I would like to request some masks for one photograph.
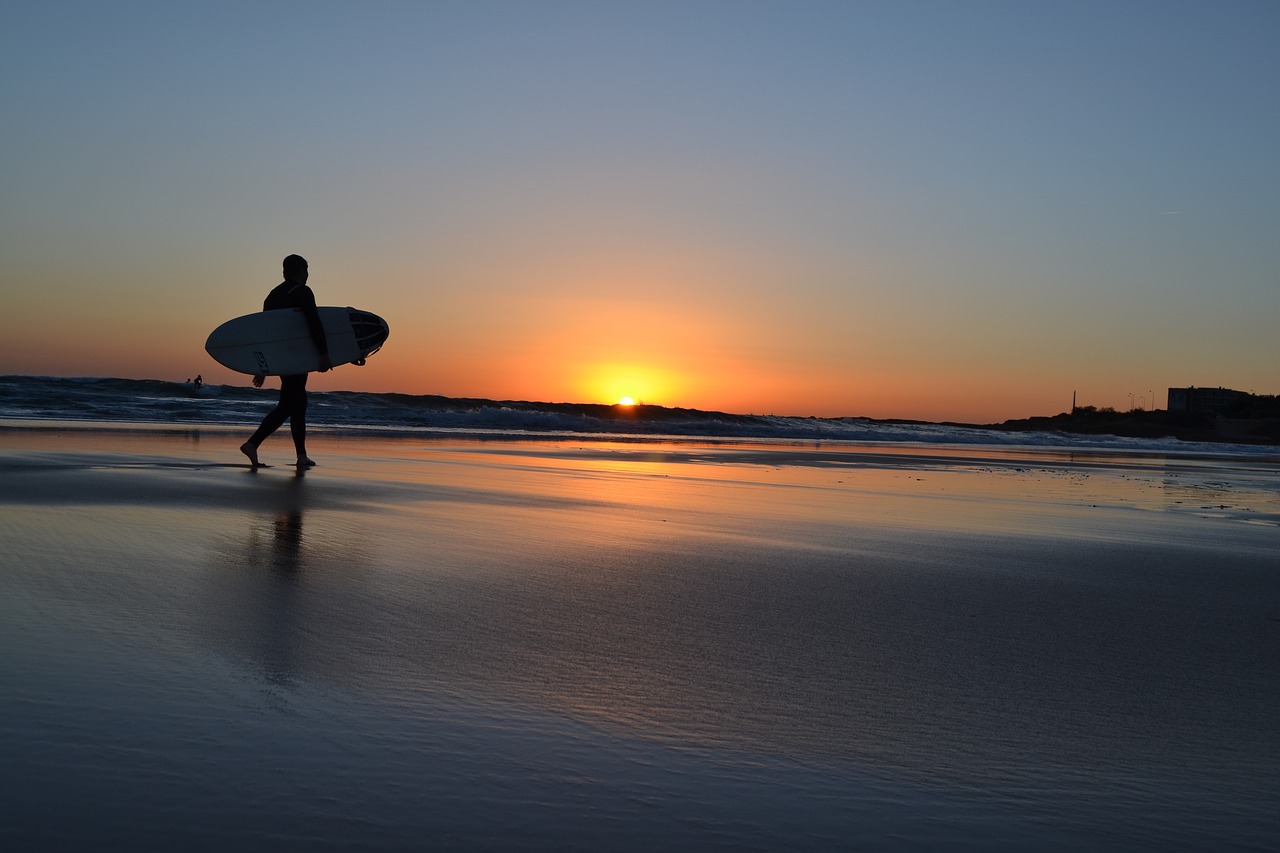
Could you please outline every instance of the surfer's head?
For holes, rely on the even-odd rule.
[[[308,275],[308,265],[306,260],[302,257],[296,254],[292,254],[284,258],[283,263],[283,273],[286,281],[300,281],[305,283]]]

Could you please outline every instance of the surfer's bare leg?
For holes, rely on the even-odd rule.
[[[298,468],[310,467],[315,464],[309,457],[306,450],[306,415],[308,402],[306,388],[307,374],[282,378],[282,405],[287,406],[292,438],[295,446]]]
[[[299,459],[306,459],[305,445],[306,374],[292,376],[285,376],[281,378],[280,396],[276,406],[265,416],[260,426],[251,437],[240,449],[250,460],[255,467],[261,466],[257,456],[257,448],[287,419],[292,420],[292,428]]]

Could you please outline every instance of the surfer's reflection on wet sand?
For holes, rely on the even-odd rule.
[[[254,496],[263,501],[250,511],[247,537],[240,548],[219,554],[211,578],[207,611],[211,630],[221,651],[238,663],[247,664],[259,676],[273,684],[288,685],[297,676],[306,656],[307,620],[303,602],[308,552],[304,535],[304,518],[309,501],[303,471],[296,476],[263,484],[267,487]]]
[[[274,531],[272,569],[289,574],[296,574],[301,569],[302,513],[299,509],[276,514],[274,521]]]
[[[284,492],[286,499],[283,506],[275,513],[273,521],[272,554],[270,565],[274,571],[290,575],[296,574],[302,569],[303,481],[305,477],[305,468],[299,468]]]

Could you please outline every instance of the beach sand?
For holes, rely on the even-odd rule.
[[[1215,849],[1280,846],[1280,466],[1276,462],[973,448],[312,436],[313,471],[242,466],[233,429],[79,428],[0,428],[0,783],[0,841],[9,849],[977,849]],[[264,462],[289,460],[287,437],[264,446]]]

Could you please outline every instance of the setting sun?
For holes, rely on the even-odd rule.
[[[573,392],[582,399],[628,406],[638,405],[642,402],[664,405],[673,405],[672,401],[680,399],[684,383],[679,375],[668,367],[657,365],[643,365],[631,361],[598,363],[585,368],[580,374],[581,378],[576,384],[580,390]]]

